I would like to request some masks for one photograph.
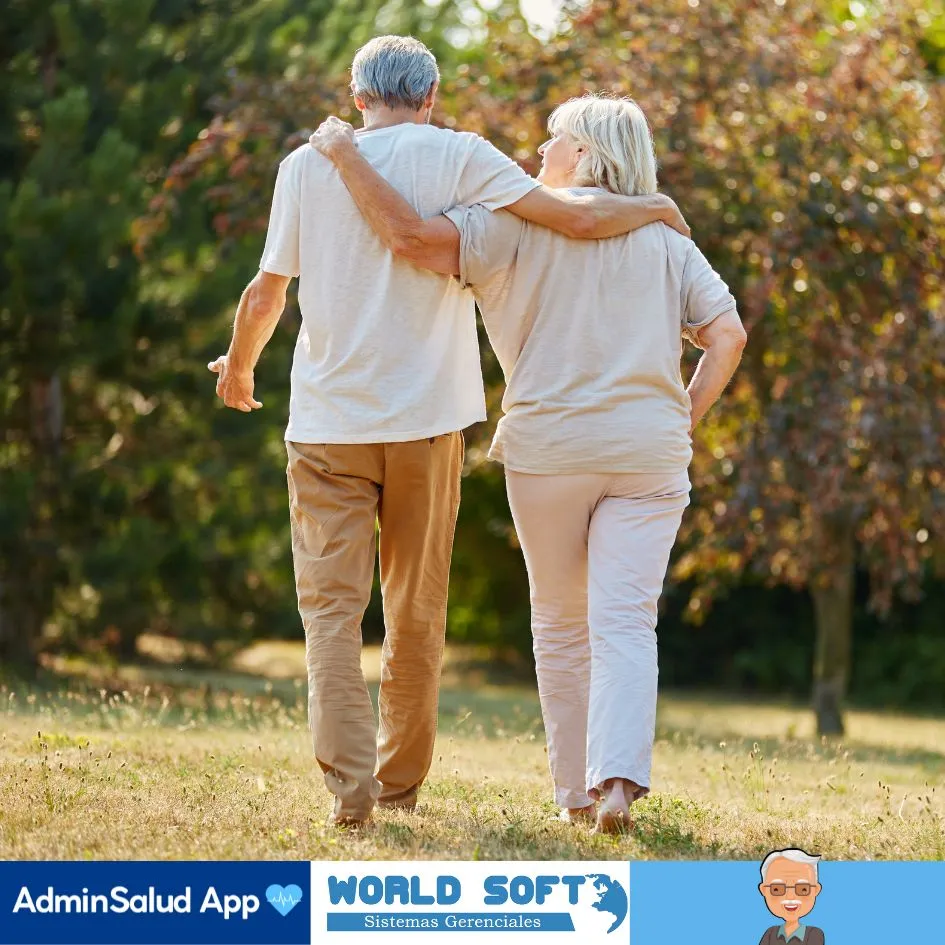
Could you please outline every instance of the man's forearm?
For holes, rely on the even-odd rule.
[[[230,369],[238,372],[253,371],[261,353],[272,336],[284,308],[285,296],[262,291],[258,284],[258,279],[254,279],[243,292],[236,313],[233,336],[227,356]]]
[[[355,148],[345,148],[332,155],[332,159],[345,185],[351,194],[359,210],[386,247],[394,252],[401,250],[408,244],[421,241],[424,222],[416,211],[373,167]]]
[[[698,363],[696,370],[687,389],[691,400],[691,428],[695,427],[718,399],[733,376],[741,359],[743,344],[732,342],[715,344],[712,348],[704,352]]]
[[[674,221],[686,226],[674,202],[663,194],[644,195],[631,198],[612,194],[595,194],[590,197],[595,216],[595,222],[589,235],[593,238],[605,238],[630,232],[650,223],[661,222],[674,226]]]
[[[356,205],[368,224],[390,251],[417,266],[437,273],[449,275],[459,273],[459,234],[451,222],[441,215],[425,221],[410,203],[353,147],[344,147],[333,151],[330,156]]]

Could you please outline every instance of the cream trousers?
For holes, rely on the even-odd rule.
[[[658,670],[656,632],[658,602],[671,551],[688,501],[690,486],[687,473],[532,475],[506,470],[510,506],[529,574],[534,652],[556,804],[574,808],[590,805],[603,781],[617,777],[629,779],[640,786],[639,797],[649,791],[655,723]]]

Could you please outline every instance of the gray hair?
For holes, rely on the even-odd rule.
[[[420,41],[412,37],[389,35],[373,38],[356,52],[352,65],[352,90],[369,108],[383,104],[390,108],[409,108],[419,111],[439,79],[437,62],[430,50]]]
[[[763,883],[767,881],[767,873],[771,863],[776,859],[783,858],[794,862],[813,866],[814,876],[814,882],[818,883],[818,864],[821,859],[821,855],[811,855],[800,849],[788,848],[789,849],[771,851],[761,864],[761,874]]]
[[[575,169],[574,184],[602,187],[616,193],[630,196],[655,193],[657,189],[656,158],[652,136],[644,113],[631,98],[609,98],[589,94],[566,102],[554,110],[547,125],[552,134],[565,133],[584,147],[584,152]]]

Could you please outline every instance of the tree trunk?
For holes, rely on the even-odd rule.
[[[29,624],[29,620],[18,619],[7,593],[7,584],[0,577],[0,668],[10,668],[20,675],[33,675],[37,668],[37,655],[34,643],[37,635]]]
[[[813,675],[813,707],[816,716],[818,735],[840,735],[844,733],[843,710],[851,667],[855,558],[854,526],[847,516],[820,523],[818,531],[819,548],[823,564],[811,584],[815,615],[816,630]]]
[[[60,455],[63,430],[63,407],[62,390],[59,375],[55,373],[47,378],[34,378],[30,385],[30,429],[33,446],[37,453],[37,458],[43,465],[48,466],[48,459],[58,459]]]
[[[48,376],[34,377],[28,387],[29,430],[32,455],[33,489],[30,520],[19,560],[11,560],[0,579],[0,663],[22,674],[35,674],[43,627],[51,606],[58,568],[58,549],[57,520],[61,488],[59,463],[63,437],[63,400],[61,383],[57,372]]]

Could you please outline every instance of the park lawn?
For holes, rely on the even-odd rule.
[[[811,716],[804,708],[670,693],[661,696],[652,794],[636,806],[636,830],[624,838],[599,837],[555,821],[537,698],[531,686],[496,686],[474,676],[448,672],[441,700],[441,726],[433,766],[416,813],[379,812],[373,828],[345,832],[325,826],[330,801],[309,749],[303,682],[284,672],[251,675],[242,673],[132,668],[65,678],[63,690],[0,689],[0,858],[7,859],[695,859],[758,859],[771,849],[797,845],[835,859],[945,859],[945,720],[851,711],[848,738],[835,743],[813,737]],[[376,666],[376,651],[365,656],[369,672]]]

